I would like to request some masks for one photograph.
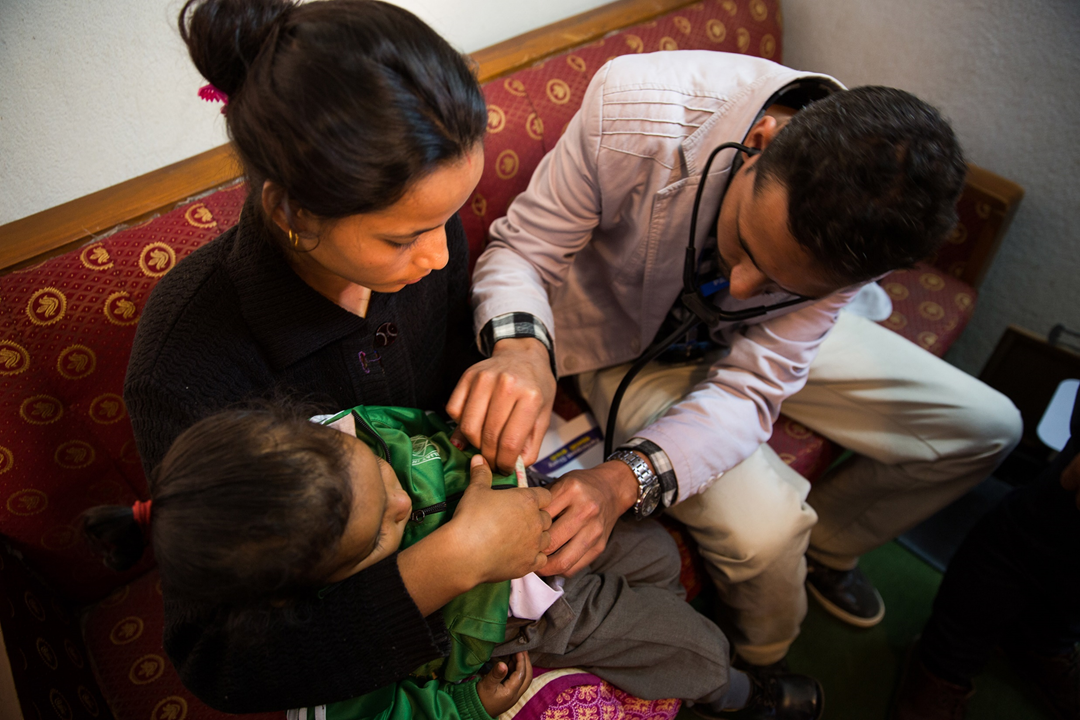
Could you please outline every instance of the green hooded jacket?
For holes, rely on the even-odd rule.
[[[507,582],[483,584],[454,599],[442,608],[443,619],[451,637],[450,655],[419,667],[406,679],[353,699],[325,705],[325,720],[409,720],[416,717],[431,720],[490,720],[476,693],[477,671],[488,661],[495,646],[504,641],[511,585]],[[393,468],[403,488],[412,500],[413,514],[404,532],[400,549],[412,545],[449,520],[470,480],[470,460],[476,450],[461,451],[450,443],[451,428],[436,415],[419,410],[389,407],[359,406],[327,418],[323,424],[331,424],[351,414],[355,422],[356,435]],[[515,477],[494,475],[493,487],[516,487]],[[322,717],[321,708],[296,715],[299,719]]]

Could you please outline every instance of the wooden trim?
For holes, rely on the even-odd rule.
[[[38,262],[71,249],[122,223],[134,223],[166,210],[188,198],[216,188],[240,175],[239,164],[229,145],[224,145],[116,185],[10,223],[0,226],[0,268],[10,270]]]
[[[981,192],[995,201],[991,205],[991,220],[987,222],[981,235],[974,239],[973,249],[968,257],[965,270],[960,279],[977,288],[981,285],[1004,236],[1007,231],[1024,195],[1024,190],[1021,186],[988,170],[969,163],[966,184],[968,188]]]
[[[535,64],[548,57],[600,39],[616,30],[648,21],[684,6],[688,6],[701,0],[619,0],[515,37],[476,52],[471,56],[479,65],[478,77],[482,84]]]

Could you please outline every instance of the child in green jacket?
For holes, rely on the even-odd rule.
[[[98,508],[87,512],[86,531],[113,552],[106,561],[115,566],[117,552],[138,558],[144,539],[152,539],[164,594],[215,604],[237,631],[258,640],[263,607],[282,607],[311,593],[323,598],[361,569],[394,560],[395,553],[431,533],[456,512],[466,515],[471,495],[518,484],[513,477],[492,477],[481,456],[457,449],[450,441],[451,429],[434,414],[399,408],[359,407],[311,422],[289,409],[267,406],[258,409],[226,411],[200,421],[180,435],[151,479],[152,506]],[[815,681],[795,675],[763,685],[729,666],[729,646],[721,630],[683,601],[678,552],[666,531],[653,521],[618,522],[603,554],[586,570],[566,579],[564,595],[550,591],[541,615],[511,615],[511,581],[480,585],[448,602],[441,611],[449,639],[447,656],[418,667],[408,678],[356,698],[326,698],[326,706],[290,711],[290,719],[330,720],[490,720],[513,707],[531,682],[531,658],[546,667],[581,667],[642,699],[673,697],[696,701],[699,714],[719,718],[771,718],[807,720],[819,713],[785,712],[786,696],[821,692]],[[298,662],[319,663],[318,648],[296,648]],[[394,613],[394,607],[378,607],[371,612]]]

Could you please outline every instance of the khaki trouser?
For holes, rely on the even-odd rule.
[[[811,487],[765,444],[703,492],[681,502],[666,511],[686,524],[699,544],[722,601],[722,624],[741,655],[752,664],[767,664],[784,657],[806,612],[804,552],[835,570],[854,568],[860,555],[896,537],[967,491],[990,473],[1018,441],[1022,427],[1018,411],[1006,397],[898,335],[863,318],[843,312],[811,366],[806,386],[783,403],[783,414],[859,454]],[[615,441],[616,445],[659,417],[708,374],[708,363],[675,365],[650,364],[631,385],[622,401]],[[604,428],[611,398],[628,364],[578,376],[579,388]]]

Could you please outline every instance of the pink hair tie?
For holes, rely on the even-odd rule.
[[[207,84],[198,89],[198,96],[202,99],[208,102],[221,102],[226,107],[228,103],[228,95],[216,87],[212,84]],[[221,112],[225,114],[225,107],[223,107]]]
[[[150,524],[152,500],[146,501],[137,501],[133,504],[132,509],[134,519],[142,531],[144,538],[149,539],[150,535]]]

